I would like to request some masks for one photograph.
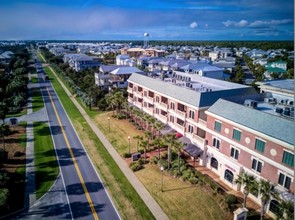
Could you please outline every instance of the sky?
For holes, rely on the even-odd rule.
[[[149,33],[149,40],[263,40],[294,40],[294,0],[148,0],[53,0],[0,0],[0,40],[144,40],[144,33]]]

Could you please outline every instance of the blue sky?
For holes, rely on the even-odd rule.
[[[144,32],[148,32],[151,40],[294,40],[294,0],[182,0],[137,0],[133,1],[121,0],[42,0],[0,0],[0,40],[29,40],[33,39],[64,40],[142,40]]]

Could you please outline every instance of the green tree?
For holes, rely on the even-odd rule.
[[[180,174],[180,163],[181,149],[182,149],[184,145],[183,142],[182,142],[178,140],[174,142],[172,146],[174,152],[176,152],[178,156],[178,174]]]
[[[178,139],[176,135],[174,134],[167,134],[163,136],[165,143],[166,144],[168,145],[168,170],[170,169],[171,163],[171,156],[172,158],[171,150],[175,144],[175,143]]]
[[[289,200],[285,201],[287,200],[283,200],[280,202],[279,209],[279,214],[277,215],[277,219],[284,220],[294,220],[294,203],[291,201]]]
[[[0,127],[0,135],[2,139],[2,142],[3,150],[7,150],[5,148],[5,136],[8,136],[10,133],[9,125],[5,124],[1,124]]]
[[[268,181],[261,179],[259,181],[259,192],[261,203],[261,220],[263,220],[264,219],[265,211],[266,204],[269,202],[272,197],[275,198],[279,197],[278,196],[277,193],[272,190],[273,188],[272,184]]]
[[[239,186],[244,187],[243,190],[244,199],[243,203],[243,207],[246,207],[246,203],[247,197],[250,192],[251,187],[252,188],[256,181],[256,177],[252,175],[248,174],[245,172],[241,174],[237,176],[239,177],[235,180],[235,183],[241,185]]]

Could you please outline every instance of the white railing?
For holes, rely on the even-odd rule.
[[[198,121],[199,125],[204,126],[202,127],[206,127],[207,123],[205,120],[199,119]]]
[[[176,113],[179,118],[183,120],[185,119],[186,113],[182,111],[178,110],[176,110]]]
[[[200,146],[204,148],[204,147],[206,144],[206,139],[201,137],[196,134],[193,134],[193,139],[196,143],[200,144]]]
[[[185,130],[185,127],[177,123],[173,124],[175,125],[176,130],[183,134],[184,134]]]

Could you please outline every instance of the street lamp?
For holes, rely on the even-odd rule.
[[[108,127],[110,133],[110,117],[108,117]]]
[[[131,137],[129,136],[128,135],[129,148],[129,155],[130,153],[130,141]]]
[[[162,166],[160,167],[161,173],[161,192],[163,192],[163,175],[164,167]]]

